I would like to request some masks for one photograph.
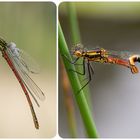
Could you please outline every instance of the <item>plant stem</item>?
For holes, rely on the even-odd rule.
[[[76,138],[77,136],[77,130],[76,123],[75,114],[75,110],[74,106],[73,99],[71,92],[71,89],[68,77],[63,63],[61,62],[63,61],[60,61],[61,67],[60,66],[61,70],[61,77],[63,89],[64,97],[64,101],[66,109],[67,118],[70,132],[70,136],[73,138]]]
[[[66,5],[67,3],[67,7],[69,22],[70,28],[71,38],[72,42],[74,45],[79,43],[82,44],[82,40],[81,39],[79,25],[77,15],[76,7],[74,2],[67,2]],[[91,109],[92,109],[91,99],[90,94],[89,87],[88,85],[83,89],[85,93],[85,96]],[[78,75],[80,81],[83,81],[83,77],[80,76],[82,75]],[[76,71],[81,71],[81,67],[76,67]],[[82,60],[78,60],[80,61],[78,62],[82,64]]]
[[[79,27],[78,23],[76,10],[75,5],[73,2],[68,2],[67,5],[68,13],[70,28],[72,40],[72,42],[74,45],[80,43],[81,43],[81,39],[80,34]]]
[[[76,101],[78,105],[85,128],[86,131],[89,138],[97,138],[98,136],[97,132],[93,118],[92,114],[86,99],[84,95],[84,93],[82,90],[81,93],[77,95],[77,92],[80,88],[81,90],[81,85],[79,81],[79,79],[76,73],[68,71],[70,70],[68,69],[72,69],[75,70],[75,67],[68,62],[64,57],[65,54],[71,61],[71,56],[70,56],[68,48],[60,25],[59,23],[58,28],[59,45],[59,50],[63,60],[68,76],[73,90],[73,92],[75,96]]]

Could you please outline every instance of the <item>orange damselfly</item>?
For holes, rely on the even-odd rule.
[[[39,125],[38,120],[35,113],[32,102],[29,95],[29,93],[34,100],[38,107],[39,107],[39,104],[37,100],[34,95],[35,94],[40,100],[44,100],[45,98],[45,96],[41,89],[37,86],[35,82],[30,78],[29,73],[37,73],[35,69],[34,71],[33,68],[29,66],[29,62],[26,61],[24,57],[30,57],[22,51],[18,48],[17,48],[15,43],[11,42],[12,43],[7,43],[7,42],[0,38],[0,50],[2,54],[2,55],[5,59],[9,66],[12,70],[20,84],[26,96],[28,103],[29,104],[33,119],[34,123],[36,129],[39,129]],[[32,60],[31,58],[26,58],[26,60],[28,59],[28,61]],[[36,63],[32,64],[35,65],[35,64]]]
[[[85,75],[86,73],[86,64],[87,66],[88,73],[89,75],[88,80],[84,86],[78,91],[78,93],[85,87],[89,84],[92,79],[92,75],[94,74],[94,71],[92,67],[90,62],[94,62],[105,63],[121,65],[126,67],[130,69],[133,74],[137,73],[139,72],[137,66],[136,68],[135,62],[140,62],[140,55],[134,54],[135,53],[125,52],[119,52],[110,50],[106,50],[103,48],[95,48],[91,50],[88,50],[81,45],[82,44],[77,44],[71,52],[74,57],[77,57],[72,61],[71,61],[65,56],[66,59],[72,64],[76,64],[77,60],[78,61],[81,57],[83,60],[82,64],[78,64],[76,65],[82,65],[83,67],[83,72],[76,71],[74,70],[70,70],[72,71],[78,73],[76,74]]]

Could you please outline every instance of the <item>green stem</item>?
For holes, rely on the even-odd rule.
[[[70,28],[72,40],[72,42],[74,45],[80,43],[81,43],[80,33],[79,28],[77,17],[76,11],[75,4],[71,2],[68,2],[67,5],[68,9],[68,13]]]
[[[63,66],[62,61],[60,61],[61,65],[61,77],[63,89],[64,97],[64,102],[65,104],[67,117],[69,129],[70,131],[70,135],[72,138],[76,138],[77,136],[77,130],[76,123],[75,114],[75,110],[73,101],[73,97],[71,95],[71,89],[69,81],[64,65]]]
[[[80,43],[82,44],[82,40],[81,39],[79,26],[78,21],[76,7],[74,2],[67,2],[66,5],[67,3],[67,7],[69,22],[70,28],[71,38],[72,42],[74,45]],[[82,90],[84,90],[86,99],[88,100],[88,103],[92,110],[91,98],[90,95],[89,87],[88,85]],[[81,71],[81,67],[76,67],[76,71]],[[78,78],[79,76],[80,81],[83,81],[83,76],[82,78],[79,74]],[[82,64],[82,60],[77,61]]]
[[[65,54],[71,61],[71,56],[70,56],[68,48],[60,25],[59,23],[58,28],[59,45],[59,50],[63,60],[68,76],[73,90],[73,92],[75,96],[76,101],[78,105],[85,128],[86,131],[89,138],[97,138],[98,136],[97,132],[93,118],[92,114],[86,99],[84,95],[84,93],[82,90],[81,93],[77,95],[77,92],[80,88],[81,90],[81,85],[79,81],[79,79],[76,73],[72,72],[71,72],[67,69],[71,69],[75,70],[75,67],[68,62],[64,57]]]
[[[77,126],[76,128],[76,123],[74,111],[73,103],[72,102],[70,109],[68,108],[70,110],[67,110],[68,117],[70,129],[70,133],[72,137],[72,138],[76,138],[77,136],[77,128],[76,130]]]

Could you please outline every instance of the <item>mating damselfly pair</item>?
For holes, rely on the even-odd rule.
[[[88,50],[85,48],[84,48],[82,44],[79,44],[75,45],[71,52],[71,54],[76,58],[72,61],[70,61],[67,56],[64,55],[65,58],[72,64],[77,64],[77,61],[80,59],[82,59],[83,63],[79,65],[82,65],[83,69],[83,72],[76,71],[71,69],[72,72],[75,72],[80,75],[85,75],[86,73],[86,64],[87,66],[88,74],[89,76],[87,81],[85,85],[83,85],[81,89],[80,88],[78,92],[79,94],[81,90],[89,84],[92,79],[92,75],[94,74],[94,71],[92,67],[91,62],[107,63],[111,64],[115,64],[124,66],[130,69],[133,74],[137,73],[139,72],[137,66],[136,68],[135,62],[139,62],[140,64],[140,55],[129,52],[123,51],[119,52],[110,50],[107,50],[103,48],[94,48],[90,50]]]
[[[26,96],[28,103],[30,107],[34,123],[36,129],[39,129],[39,125],[38,120],[35,113],[30,97],[31,94],[31,96],[39,108],[39,104],[36,98],[34,97],[37,96],[40,100],[44,100],[45,98],[45,96],[41,89],[37,86],[35,82],[30,78],[29,73],[37,73],[37,72],[36,68],[34,71],[33,67],[35,67],[36,63],[30,58],[26,58],[30,56],[28,55],[18,48],[17,48],[15,43],[11,42],[12,43],[7,43],[6,41],[1,38],[0,39],[0,50],[2,54],[2,55],[5,59],[9,66],[12,70],[20,84]],[[30,64],[29,60],[31,60],[34,66],[32,67],[28,64]]]

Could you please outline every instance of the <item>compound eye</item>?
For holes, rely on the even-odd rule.
[[[82,54],[80,51],[76,51],[75,54],[78,58],[79,57],[83,55]]]

